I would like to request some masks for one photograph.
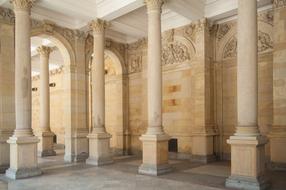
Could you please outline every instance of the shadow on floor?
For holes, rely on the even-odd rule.
[[[114,164],[98,167],[93,166],[82,163],[69,163],[65,162],[62,155],[57,156],[44,158],[39,159],[39,165],[43,172],[42,176],[13,181],[8,179],[3,175],[0,176],[0,190],[55,190],[59,189],[70,190],[103,190],[107,189],[126,190],[131,189],[158,190],[162,189],[167,190],[177,189],[182,190],[186,189],[191,190],[209,190],[226,189],[224,186],[225,179],[230,175],[230,162],[217,162],[209,164],[191,163],[193,162],[178,160],[171,160],[170,163],[173,168],[173,172],[168,174],[157,177],[144,176],[138,174],[138,168],[142,162],[139,158],[130,156],[126,157],[119,157],[115,158]],[[286,190],[286,171],[268,171],[268,176],[272,182],[272,190]]]

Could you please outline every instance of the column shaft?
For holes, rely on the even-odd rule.
[[[92,66],[92,122],[93,128],[91,134],[88,135],[89,141],[89,157],[86,162],[90,164],[98,166],[99,165],[109,164],[113,162],[111,153],[110,148],[110,142],[111,134],[106,133],[105,124],[105,70],[104,64],[105,34],[105,30],[108,24],[102,20],[99,19],[92,21],[91,26],[93,30],[94,42],[94,50]]]
[[[258,129],[257,119],[258,113],[258,83],[257,40],[257,0],[238,0],[238,31],[237,35],[238,39],[237,75],[237,111],[238,117],[237,130],[234,136],[231,136],[227,142],[231,145],[231,176],[226,181],[226,187],[244,189],[255,189],[259,190],[266,189],[270,186],[264,175],[265,171],[265,145],[267,142],[266,138],[261,135]]]
[[[237,131],[236,135],[259,135],[257,124],[258,104],[258,73],[257,50],[257,10],[256,12],[257,2],[254,0],[238,0],[238,31],[237,35],[238,40],[237,65],[237,98],[238,124]]]
[[[149,9],[148,12],[148,73],[147,71],[148,79],[148,134],[163,133],[162,126],[162,79],[161,56],[161,7],[156,9]]]
[[[93,112],[92,118],[93,116],[93,128],[94,132],[105,132],[105,79],[104,58],[104,54],[105,42],[104,44],[105,36],[105,31],[103,30],[97,31],[99,30],[94,30],[93,34],[94,38],[94,51],[92,67],[92,98],[93,102],[92,104]]]
[[[147,133],[139,138],[141,139],[143,146],[143,162],[139,169],[139,173],[143,174],[152,175],[159,175],[172,171],[168,163],[168,144],[169,136],[165,134],[162,125],[162,77],[161,54],[161,11],[164,0],[144,0],[147,6],[148,22],[148,68],[147,72],[148,80],[148,87],[147,91],[148,101],[148,126]]]
[[[15,100],[16,128],[13,136],[7,141],[10,145],[10,168],[6,172],[6,177],[14,179],[25,178],[40,175],[42,171],[38,168],[37,157],[37,143],[39,142],[38,138],[33,135],[31,125],[31,76],[31,52],[30,48],[31,44],[30,40],[31,30],[30,11],[34,0],[11,0],[14,6],[15,18]]]
[[[44,157],[48,156],[52,156],[56,155],[56,153],[53,149],[54,145],[53,139],[54,135],[55,134],[51,132],[50,127],[50,99],[49,78],[49,58],[51,51],[52,53],[52,48],[50,47],[45,46],[41,46],[37,48],[37,50],[40,55],[40,129],[38,137],[39,135],[40,142],[38,145],[38,156]]]
[[[30,38],[31,33],[30,12],[29,8],[23,8],[15,6],[14,13],[15,11],[15,100],[16,122],[16,126],[15,135],[22,135],[27,134],[32,135],[31,124],[31,53],[30,49],[31,45]]]

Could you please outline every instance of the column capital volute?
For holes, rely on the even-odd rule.
[[[37,52],[41,55],[47,57],[48,57],[53,50],[54,49],[48,46],[42,46],[44,45],[40,46],[37,48]]]
[[[159,11],[161,12],[163,4],[167,1],[165,0],[144,0],[145,3],[147,7],[148,12],[149,11]]]
[[[10,1],[13,5],[14,6],[14,10],[23,10],[30,11],[30,10],[34,4],[37,0],[10,0]]]
[[[93,31],[94,32],[99,33],[103,33],[105,30],[109,25],[110,24],[106,21],[101,19],[94,19],[96,20],[92,20],[89,24],[89,26]]]

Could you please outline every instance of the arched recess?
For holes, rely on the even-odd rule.
[[[129,150],[128,123],[128,82],[127,69],[125,66],[123,57],[115,48],[111,47],[105,47],[105,68],[106,72],[105,83],[105,114],[106,116],[105,121],[106,131],[112,135],[110,146],[112,150],[115,155],[119,155],[128,154]],[[93,53],[93,45],[89,45],[89,48],[86,48],[86,50],[87,86],[88,91],[87,96],[88,103],[87,108],[87,119],[89,128],[91,133],[92,127],[92,99],[91,95],[92,87],[91,76],[91,72]],[[111,74],[108,73],[109,66],[111,66],[113,70]]]
[[[74,107],[75,101],[74,102],[75,94],[71,92],[74,88],[75,82],[72,81],[74,80],[72,77],[75,71],[76,61],[75,53],[73,48],[69,41],[61,34],[56,31],[52,30],[53,31],[49,30],[43,25],[32,29],[31,33],[31,37],[36,37],[36,36],[45,38],[50,40],[54,44],[56,45],[60,52],[62,56],[64,61],[63,68],[63,92],[64,96],[63,107],[63,113],[62,117],[63,123],[65,130],[65,155],[64,159],[67,161],[74,161],[74,148],[75,146],[73,141],[73,137],[76,130],[75,122],[72,121],[74,113],[72,109]]]
[[[227,145],[226,140],[234,133],[237,122],[237,24],[234,20],[226,23],[220,24],[222,27],[227,25],[227,30],[218,31],[219,35],[216,36],[215,51],[216,56],[214,65],[215,89],[216,115],[217,125],[220,132],[219,139],[217,143],[218,150],[220,153],[222,159],[230,160],[230,146]],[[258,97],[259,101],[258,106],[259,107],[258,116],[260,131],[265,134],[269,125],[270,127],[272,110],[272,85],[268,85],[272,83],[272,61],[273,39],[272,33],[273,27],[271,21],[264,22],[258,18],[258,79],[259,83],[258,88]]]

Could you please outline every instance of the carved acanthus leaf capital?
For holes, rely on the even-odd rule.
[[[147,7],[147,10],[150,11],[160,11],[161,13],[162,7],[162,6],[165,2],[167,0],[146,0],[144,1]]]
[[[273,7],[275,8],[279,8],[286,7],[286,0],[273,0]]]
[[[48,46],[41,46],[37,48],[37,52],[42,56],[48,57],[53,50],[54,49]]]
[[[104,32],[106,28],[110,25],[107,21],[99,19],[94,19],[96,20],[91,21],[89,25],[90,27],[93,31],[93,32],[100,33]]]
[[[33,4],[37,1],[35,0],[12,0],[10,1],[13,5],[15,10],[26,10],[28,11],[32,8]]]

